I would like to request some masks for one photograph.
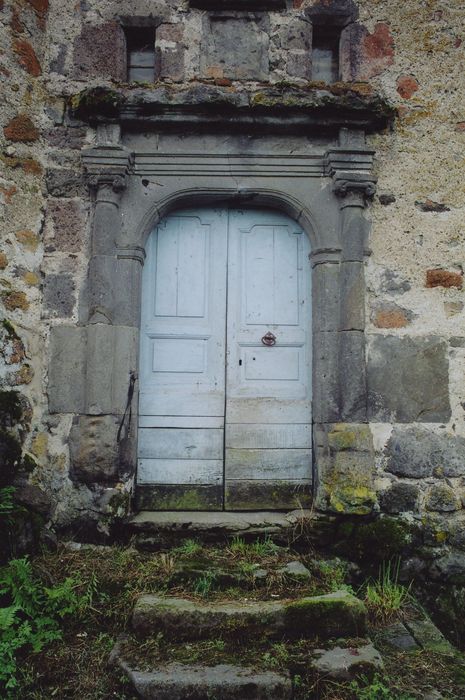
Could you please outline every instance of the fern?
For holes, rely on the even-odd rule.
[[[15,492],[15,488],[11,486],[0,488],[0,521],[3,520],[7,522],[7,523],[11,522],[11,515],[15,512],[16,508],[13,498]]]
[[[35,575],[28,557],[10,561],[8,565],[0,569],[0,697],[14,698],[14,690],[17,686],[18,657],[20,653],[30,651],[37,653],[50,643],[61,638],[60,620],[65,617],[81,610],[90,604],[98,586],[94,576],[81,596],[79,592],[82,587],[81,581],[70,577],[56,587],[45,587]],[[7,695],[1,694],[3,689]]]

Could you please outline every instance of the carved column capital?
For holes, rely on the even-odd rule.
[[[98,190],[102,188],[110,188],[115,194],[119,194],[125,190],[127,185],[127,180],[125,175],[121,175],[110,172],[103,172],[96,174],[87,173],[86,178],[88,186],[91,190]]]
[[[376,191],[376,179],[372,174],[372,169],[374,153],[373,151],[360,148],[352,149],[338,147],[328,151],[325,156],[325,168],[326,174],[333,179],[333,191],[341,200],[341,208],[348,206],[357,206],[364,207],[367,201],[373,197]]]
[[[367,200],[372,199],[376,191],[376,179],[364,173],[342,172],[335,172],[333,175],[333,191],[338,197],[345,198],[351,194],[355,205],[358,199],[360,202],[360,206],[365,206]]]
[[[89,188],[98,192],[100,190],[107,190],[117,195],[121,194],[127,186],[127,176],[131,169],[133,161],[133,155],[122,146],[113,144],[107,144],[84,150],[82,153],[82,159]]]

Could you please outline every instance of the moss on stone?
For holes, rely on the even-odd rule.
[[[286,629],[291,632],[295,637],[308,636],[310,629],[313,635],[323,638],[329,638],[335,636],[363,636],[366,626],[366,610],[364,605],[361,601],[345,591],[339,591],[335,593],[301,599],[291,603],[286,607],[285,618]]]
[[[96,87],[86,89],[75,95],[70,98],[69,106],[73,114],[78,118],[86,120],[90,117],[98,115],[109,117],[118,115],[120,108],[124,102],[124,98],[121,92],[113,90],[107,87]]]
[[[335,489],[330,493],[329,500],[330,508],[337,513],[343,514],[360,515],[367,515],[371,513],[376,502],[377,498],[376,492],[363,485],[347,485]]]
[[[341,554],[369,565],[378,565],[381,561],[390,559],[397,556],[401,556],[412,542],[415,536],[415,527],[400,519],[389,517],[381,517],[368,522],[352,521],[343,522],[338,526],[335,549]]]

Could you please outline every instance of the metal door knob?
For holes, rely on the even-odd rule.
[[[274,346],[276,343],[276,338],[274,334],[270,332],[267,332],[261,339],[262,344],[266,346]]]

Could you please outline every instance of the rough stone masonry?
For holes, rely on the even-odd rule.
[[[376,153],[371,181],[377,180],[377,195],[364,185],[371,225],[355,296],[355,320],[341,329],[353,342],[339,358],[357,355],[365,384],[356,406],[322,419],[314,435],[318,456],[316,506],[321,513],[367,517],[383,512],[421,530],[431,573],[449,576],[448,560],[465,577],[465,380],[465,316],[463,290],[465,200],[464,175],[465,117],[465,2],[385,0],[263,0],[257,2],[195,0],[82,0],[74,4],[51,0],[0,0],[0,77],[3,97],[0,109],[0,157],[1,295],[3,324],[0,331],[0,390],[19,392],[23,415],[16,433],[22,452],[15,479],[22,498],[54,528],[95,537],[127,512],[134,483],[133,451],[123,455],[115,437],[124,407],[128,383],[116,388],[113,407],[93,410],[89,398],[75,396],[85,384],[76,380],[85,364],[80,348],[92,342],[88,323],[94,323],[96,354],[112,353],[115,341],[106,313],[88,320],[96,283],[104,295],[105,279],[92,273],[94,211],[97,181],[91,182],[92,169],[80,155],[100,146],[120,148],[120,104],[133,121],[153,104],[152,117],[180,104],[183,119],[213,102],[225,112],[248,114],[257,105],[271,125],[282,109],[297,120],[318,112],[311,138],[332,143],[323,125],[369,111],[372,121],[363,148]],[[138,28],[155,30],[155,66],[153,82],[127,83],[127,33]],[[312,34],[329,25],[340,33],[339,78],[329,84],[312,78]],[[136,331],[127,331],[127,345],[136,344]],[[130,154],[121,171],[123,179],[131,169]],[[327,297],[324,318],[331,319],[331,299]],[[102,179],[102,164],[92,174]],[[336,387],[344,402],[346,388]]]

